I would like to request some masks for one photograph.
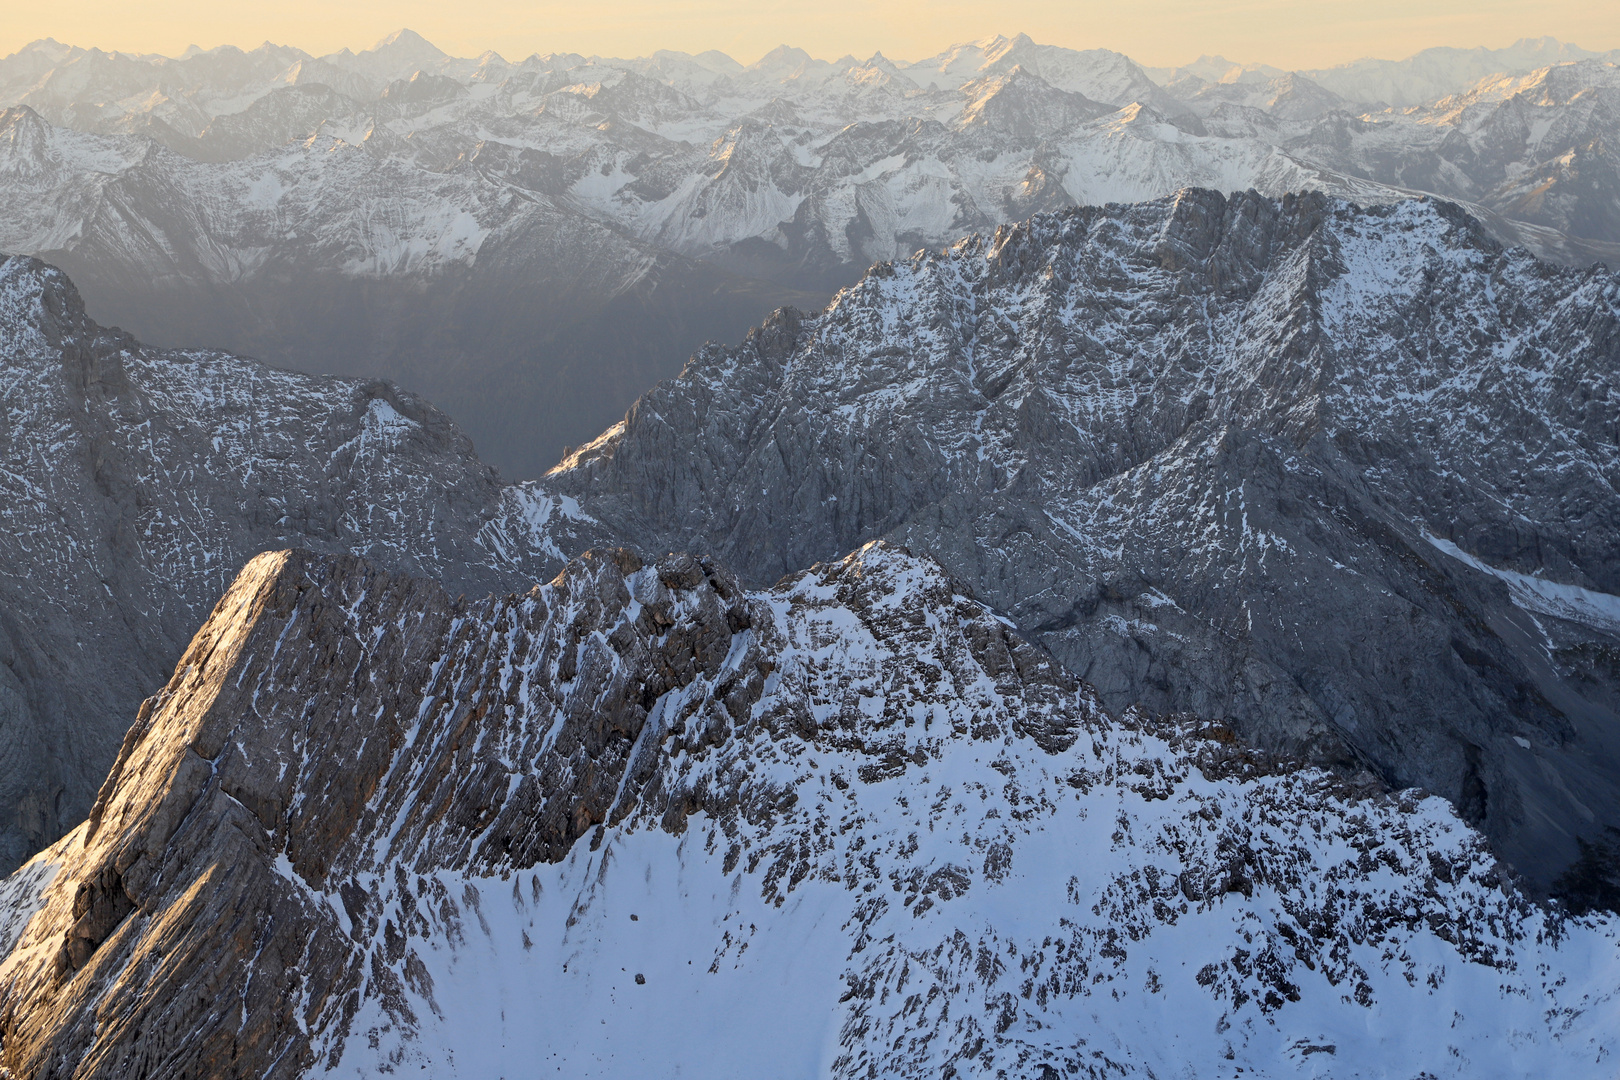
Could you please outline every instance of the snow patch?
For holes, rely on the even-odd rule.
[[[1493,567],[1463,551],[1452,542],[1424,533],[1425,539],[1436,548],[1456,559],[1507,584],[1513,603],[1527,611],[1575,622],[1612,633],[1620,633],[1620,597],[1577,586],[1564,584],[1529,575]]]

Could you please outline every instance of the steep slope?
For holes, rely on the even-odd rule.
[[[371,147],[317,138],[243,163],[203,164],[140,139],[87,136],[48,125],[22,107],[0,114],[0,180],[9,202],[0,222],[0,249],[39,255],[71,273],[99,315],[157,343],[226,348],[306,371],[394,379],[433,399],[476,435],[481,453],[512,476],[532,476],[615,419],[644,387],[677,372],[689,353],[708,339],[731,340],[782,302],[818,302],[818,296],[752,283],[632,240],[541,193],[489,179],[474,165],[447,174],[425,171]]]
[[[1122,54],[1104,49],[1079,51],[1035,43],[1028,35],[1018,34],[1011,38],[1000,35],[951,47],[943,53],[905,66],[902,71],[915,85],[940,90],[952,90],[972,80],[1006,75],[1017,68],[1030,73],[1056,88],[1118,107],[1141,104],[1169,113],[1183,112],[1183,107],[1154,83],[1137,64]]]
[[[0,698],[0,864],[9,868],[83,818],[137,703],[162,683],[201,618],[246,559],[268,548],[295,543],[320,550],[351,551],[479,593],[551,575],[559,564],[534,533],[557,505],[531,502],[504,486],[442,412],[386,384],[299,375],[217,353],[156,351],[88,319],[76,291],[61,272],[26,257],[0,259]]]
[[[1620,823],[1617,656],[1620,652],[1620,387],[1620,284],[1611,272],[1562,270],[1499,247],[1456,208],[1425,201],[1364,209],[1320,197],[1269,199],[1192,190],[1158,203],[1063,212],[875,270],[817,317],[783,312],[737,349],[710,348],[547,478],[620,534],[653,550],[707,550],[759,584],[879,536],[930,552],[1100,690],[1107,704],[1219,716],[1257,744],[1447,795],[1523,871],[1545,884],[1577,856],[1577,841]]]
[[[26,924],[0,968],[0,1060],[13,1077],[374,1075],[423,1070],[435,1076],[703,1074],[797,1077],[1146,1076],[1219,1068],[1272,1077],[1328,1067],[1335,1076],[1603,1076],[1615,1047],[1613,990],[1620,948],[1612,921],[1570,921],[1528,905],[1440,799],[1355,795],[1325,776],[1232,751],[1219,727],[1109,719],[1091,692],[957,591],[936,565],[879,545],[757,593],[742,592],[720,568],[675,555],[648,566],[617,550],[591,553],[531,593],[458,606],[437,585],[381,572],[359,560],[280,551],[254,559],[214,610],[168,686],[143,708],[88,822],[3,885],[8,919]]]

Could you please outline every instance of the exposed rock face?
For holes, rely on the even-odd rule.
[[[442,588],[346,557],[282,551],[254,558],[213,611],[166,687],[143,707],[87,822],[0,886],[0,1074],[11,1078],[368,1076],[401,1071],[468,1077],[547,1071],[640,1077],[650,1070],[786,1077],[1167,1075],[1191,1062],[1226,1061],[1257,1076],[1291,1074],[1316,1053],[1350,1076],[1413,1068],[1436,1076],[1497,1075],[1502,1030],[1514,1032],[1513,1069],[1596,1078],[1617,1048],[1611,1010],[1620,950],[1613,923],[1551,917],[1515,893],[1479,838],[1434,797],[1358,797],[1328,775],[1237,750],[1220,726],[1108,718],[1089,689],[955,588],[936,564],[875,544],[755,594],[706,561],[596,550],[529,594],[458,604]]]
[[[1220,716],[1254,742],[1348,771],[1369,766],[1396,786],[1420,785],[1451,798],[1521,870],[1545,882],[1577,856],[1577,839],[1620,821],[1620,688],[1614,660],[1620,651],[1620,283],[1608,270],[1562,270],[1499,247],[1456,208],[1423,201],[1365,210],[1319,196],[1279,200],[1190,191],[1152,204],[1062,212],[873,271],[820,316],[781,313],[737,349],[710,348],[638,403],[622,424],[566,460],[548,480],[610,526],[651,550],[707,550],[758,584],[880,536],[932,553],[1099,690],[1107,704]]]
[[[437,578],[454,590],[511,589],[551,575],[562,562],[536,538],[535,528],[561,507],[526,501],[477,460],[470,444],[439,410],[386,384],[296,375],[219,353],[152,350],[87,318],[73,285],[59,272],[27,257],[0,259],[0,717],[0,865],[9,869],[83,818],[138,703],[160,686],[202,618],[248,557],[293,543],[321,550],[362,552],[382,564]]]

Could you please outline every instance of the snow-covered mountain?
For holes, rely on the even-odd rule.
[[[219,354],[163,353],[92,323],[62,275],[26,258],[5,262],[6,476],[4,709],[15,731],[0,768],[12,864],[83,815],[124,725],[243,559],[277,544],[354,552],[479,592],[539,581],[591,542],[713,552],[758,585],[883,535],[932,554],[1098,688],[1108,705],[1217,717],[1255,745],[1449,797],[1518,869],[1546,888],[1620,817],[1614,730],[1620,583],[1616,581],[1615,278],[1607,272],[1564,270],[1501,249],[1454,208],[1409,201],[1370,211],[1318,197],[1282,201],[1191,191],[1153,205],[1067,212],[874,272],[821,315],[781,314],[738,350],[710,349],[539,483],[503,486],[441,413],[383,384],[302,377]]]
[[[1445,85],[1451,97],[1414,110],[1381,108],[1325,73],[1234,70],[1210,59],[1160,85],[1126,56],[996,36],[907,64],[880,55],[824,61],[785,45],[746,67],[717,53],[618,59],[572,55],[454,58],[404,31],[368,51],[316,57],[278,46],[144,58],[40,42],[0,62],[0,248],[40,255],[69,270],[103,316],[161,344],[225,347],[307,370],[392,377],[446,407],[509,475],[538,475],[566,445],[585,441],[706,339],[730,340],[785,301],[813,308],[871,265],[1049,209],[1162,197],[1189,185],[1273,194],[1316,190],[1376,203],[1432,191],[1469,204],[1501,238],[1579,263],[1620,252],[1620,133],[1612,62],[1550,46],[1468,56],[1516,74]]]
[[[1525,73],[1577,61],[1594,60],[1611,64],[1620,63],[1620,49],[1603,52],[1594,52],[1548,37],[1521,40],[1503,49],[1438,47],[1426,49],[1402,61],[1367,59],[1304,73],[1333,92],[1356,102],[1385,104],[1398,108],[1418,105],[1465,91],[1481,80],[1501,73]]]
[[[49,124],[25,106],[0,113],[0,250],[36,253],[84,282],[99,316],[162,344],[216,344],[306,370],[395,379],[432,398],[474,431],[481,451],[511,474],[535,474],[554,462],[565,443],[578,443],[618,417],[636,394],[678,367],[706,338],[733,338],[782,302],[819,303],[820,296],[737,277],[634,239],[555,197],[484,176],[498,152],[451,172],[423,170],[400,156],[377,152],[361,126],[352,143],[322,135],[245,161],[199,162],[137,136],[87,135]],[[502,165],[520,173],[529,163],[519,154]]]
[[[1299,118],[1311,123],[1277,131],[1284,146],[1328,168],[1395,187],[1432,192],[1482,208],[1506,237],[1539,246],[1529,234],[1516,233],[1514,223],[1567,237],[1602,241],[1590,250],[1614,262],[1620,230],[1620,158],[1615,149],[1620,131],[1620,68],[1611,62],[1586,60],[1542,69],[1520,76],[1501,75],[1485,79],[1468,90],[1421,107],[1352,116],[1324,111],[1319,94],[1294,95]],[[1211,127],[1245,131],[1257,122],[1253,114],[1220,109],[1207,117]],[[1285,111],[1281,97],[1271,113],[1281,119]]]
[[[1610,271],[1558,268],[1498,245],[1454,206],[1415,199],[1368,210],[1317,195],[1280,200],[1193,190],[1151,204],[1060,212],[879,268],[819,314],[782,313],[740,348],[713,347],[636,404],[623,422],[564,461],[545,482],[644,549],[707,551],[759,585],[880,536],[930,554],[1097,688],[1108,705],[1220,717],[1251,743],[1448,796],[1520,870],[1546,885],[1620,819],[1620,407],[1620,279]]]
[[[1207,61],[1160,84],[1126,57],[994,37],[921,62],[817,58],[785,46],[747,67],[719,54],[457,60],[406,31],[359,55],[199,49],[169,60],[37,45],[0,63],[0,246],[47,252],[87,279],[116,319],[336,370],[394,373],[478,421],[482,446],[584,441],[541,479],[508,485],[439,409],[383,380],[300,374],[215,350],[155,348],[92,320],[65,273],[28,256],[0,257],[0,868],[0,986],[0,1076],[765,1075],[792,1077],[1610,1077],[1620,1019],[1620,892],[1620,276],[1503,248],[1491,230],[1580,262],[1614,225],[1615,67],[1602,57],[1498,74],[1421,107],[1372,110],[1342,80]],[[736,346],[711,345],[595,435],[684,343],[788,297],[829,290],[880,260],[821,311],[779,310]],[[1443,188],[1482,214],[1413,195]]]
[[[0,886],[0,1066],[13,1076],[496,1076],[1051,1077],[1250,1076],[1609,1077],[1615,1051],[1620,934],[1612,917],[1572,918],[1530,903],[1441,799],[1367,791],[1233,747],[1229,730],[1191,720],[1108,716],[1093,694],[925,559],[871,544],[761,592],[746,592],[717,565],[671,554],[650,565],[622,550],[593,551],[527,594],[457,604],[440,587],[347,557],[271,552],[250,562],[199,632],[170,682],[142,711],[88,821]]]
[[[1364,106],[1403,108],[1420,105],[1466,91],[1483,79],[1500,74],[1520,74],[1588,59],[1620,64],[1620,49],[1597,53],[1550,37],[1523,39],[1502,49],[1441,47],[1426,49],[1402,60],[1367,58],[1323,69],[1307,69],[1296,73],[1343,99]],[[1238,63],[1221,56],[1202,55],[1193,63],[1170,68],[1143,68],[1160,86],[1191,81],[1184,85],[1265,83],[1289,73],[1264,63]]]

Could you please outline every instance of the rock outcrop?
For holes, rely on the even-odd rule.
[[[673,554],[648,565],[626,550],[591,551],[542,588],[473,603],[350,556],[279,551],[254,558],[219,602],[164,688],[143,706],[87,821],[0,886],[0,1077],[242,1077],[684,1073],[853,1077],[1167,1075],[1191,1062],[1226,1062],[1252,1075],[1290,1075],[1315,1054],[1349,1076],[1400,1069],[1438,1076],[1607,1075],[1620,944],[1612,920],[1569,920],[1526,902],[1475,834],[1439,798],[1351,790],[1331,775],[1239,749],[1221,725],[1105,714],[1092,691],[957,587],[933,562],[878,544],[751,594],[713,563]]]

